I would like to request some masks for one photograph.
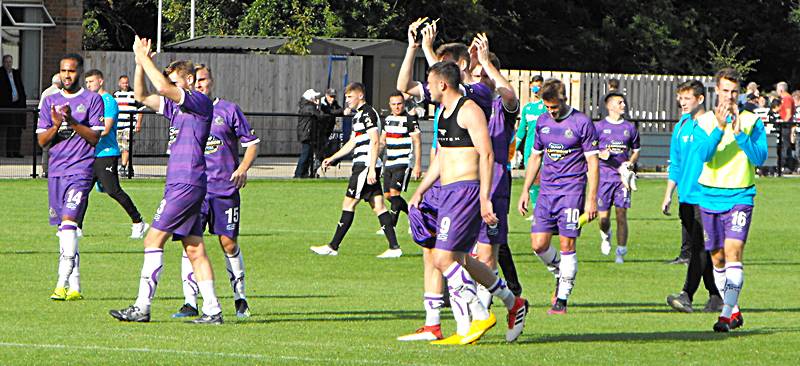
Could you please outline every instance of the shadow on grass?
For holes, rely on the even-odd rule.
[[[17,251],[0,251],[0,255],[54,255],[59,252],[53,251],[44,251],[22,250]],[[80,254],[132,254],[143,255],[143,249],[136,249],[138,250],[128,251],[81,251]]]
[[[421,320],[425,319],[425,313],[417,310],[365,310],[363,311],[330,311],[308,312],[284,312],[266,313],[262,315],[252,317],[247,321],[238,324],[261,324],[291,322],[340,322],[363,321],[411,320]],[[265,317],[259,320],[258,317]]]
[[[317,294],[299,295],[294,295],[276,294],[274,295],[247,295],[247,299],[256,299],[260,298],[267,299],[308,299],[335,298],[335,295],[321,295]],[[93,297],[88,300],[107,301],[122,301],[135,299],[135,297]],[[154,301],[165,300],[184,300],[184,297],[170,296],[163,297],[157,296]],[[226,296],[217,296],[221,299],[232,299],[231,294]]]
[[[754,329],[752,330],[739,330],[728,333],[716,333],[710,330],[706,331],[687,331],[647,332],[592,333],[578,334],[566,334],[526,338],[516,342],[523,344],[536,344],[570,342],[641,342],[664,341],[716,341],[733,338],[774,334],[777,331],[770,329]],[[496,343],[494,342],[487,342],[483,344]],[[499,344],[504,342],[495,342]]]

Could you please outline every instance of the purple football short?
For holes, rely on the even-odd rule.
[[[416,243],[423,247],[431,249],[435,247],[436,236],[438,225],[437,221],[439,205],[439,193],[441,186],[437,180],[425,193],[418,207],[409,207],[408,217],[413,239]]]
[[[752,217],[753,206],[738,204],[729,210],[721,212],[714,212],[701,207],[700,210],[704,233],[704,239],[705,249],[709,251],[713,251],[724,248],[725,239],[736,239],[746,243]]]
[[[161,231],[168,232],[173,234],[173,240],[179,240],[187,236],[203,236],[204,230],[201,209],[206,193],[206,187],[179,183],[166,184],[163,198],[153,218],[152,227]]]
[[[510,201],[511,179],[510,172],[506,169],[499,169],[495,165],[493,181],[494,188],[491,194],[491,200],[494,212],[499,220],[497,226],[492,229],[486,223],[481,220],[478,241],[479,243],[495,245],[496,244],[507,244],[508,240],[508,218],[510,207]]]
[[[598,189],[598,200],[597,198],[598,211],[609,211],[612,207],[623,208],[627,209],[631,207],[631,199],[630,192],[626,189],[620,180],[615,182],[600,182]]]
[[[557,233],[561,236],[572,238],[576,238],[580,236],[580,230],[578,226],[579,217],[583,213],[585,196],[581,195],[539,195],[534,211],[534,218],[531,230],[532,233]]]
[[[435,249],[468,253],[476,243],[481,220],[479,195],[480,187],[479,182],[474,180],[451,183],[442,186],[439,195],[439,206],[437,222],[438,230],[436,240]]]
[[[208,192],[201,207],[201,211],[203,228],[208,227],[211,234],[222,235],[233,239],[237,238],[239,232],[240,212],[240,195],[236,189],[232,195],[224,195]]]
[[[55,226],[60,224],[64,216],[70,217],[74,220],[81,218],[84,214],[87,206],[88,196],[92,188],[92,177],[88,176],[72,175],[74,176],[48,177],[49,224]]]

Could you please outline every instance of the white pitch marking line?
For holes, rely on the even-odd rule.
[[[47,349],[62,349],[91,350],[123,352],[159,353],[189,355],[194,356],[208,356],[238,358],[259,359],[276,359],[292,361],[317,362],[340,363],[338,362],[349,363],[353,361],[322,358],[313,358],[293,356],[273,356],[261,354],[233,353],[195,351],[168,349],[132,348],[128,348],[97,346],[79,346],[59,344],[44,344],[22,343],[0,342],[0,347],[38,348]],[[374,360],[359,360],[358,363],[373,364],[397,364],[397,362]]]

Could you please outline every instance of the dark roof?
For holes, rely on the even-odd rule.
[[[289,37],[247,36],[201,36],[193,39],[167,44],[164,49],[175,51],[209,51],[209,50],[250,52],[257,51],[274,53],[284,44],[289,41]],[[404,49],[406,45],[401,42],[390,39],[338,38],[314,37],[309,48],[312,54],[337,54],[374,55],[381,47],[400,48]]]

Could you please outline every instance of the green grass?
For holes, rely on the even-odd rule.
[[[301,364],[464,365],[667,364],[706,364],[730,359],[732,364],[796,364],[800,356],[800,301],[797,289],[800,254],[795,223],[797,186],[796,180],[762,179],[745,259],[746,279],[741,301],[746,320],[745,327],[726,336],[709,331],[718,314],[673,312],[664,304],[665,295],[680,290],[686,267],[661,264],[679,252],[679,225],[676,217],[664,217],[658,212],[664,181],[641,181],[630,212],[631,228],[630,252],[623,266],[600,254],[596,226],[592,223],[579,241],[579,273],[568,316],[555,317],[545,315],[553,278],[530,252],[527,220],[512,214],[510,242],[525,291],[533,306],[525,332],[516,344],[506,344],[501,323],[475,346],[441,348],[422,343],[398,343],[394,337],[415,329],[423,323],[421,253],[403,229],[398,234],[405,253],[399,260],[379,260],[373,257],[386,248],[385,238],[374,234],[379,224],[366,205],[361,205],[338,257],[317,257],[307,247],[329,241],[339,214],[345,181],[251,181],[243,193],[241,241],[247,268],[247,290],[254,317],[243,321],[234,317],[232,295],[226,278],[222,256],[214,238],[207,237],[227,324],[217,327],[189,325],[168,316],[182,305],[179,244],[169,243],[165,250],[165,267],[153,307],[151,324],[123,324],[109,317],[108,309],[126,307],[135,299],[142,256],[141,241],[126,239],[130,228],[123,210],[103,194],[92,193],[81,249],[84,302],[52,302],[48,298],[56,279],[58,248],[54,230],[47,225],[46,181],[42,180],[0,181],[0,200],[3,214],[0,229],[0,277],[3,283],[0,307],[0,364]],[[146,217],[150,219],[161,197],[164,182],[139,180],[123,184]],[[455,329],[448,309],[442,312],[446,334]],[[505,319],[505,309],[495,307],[499,319]],[[706,301],[702,289],[697,296],[698,303]]]

